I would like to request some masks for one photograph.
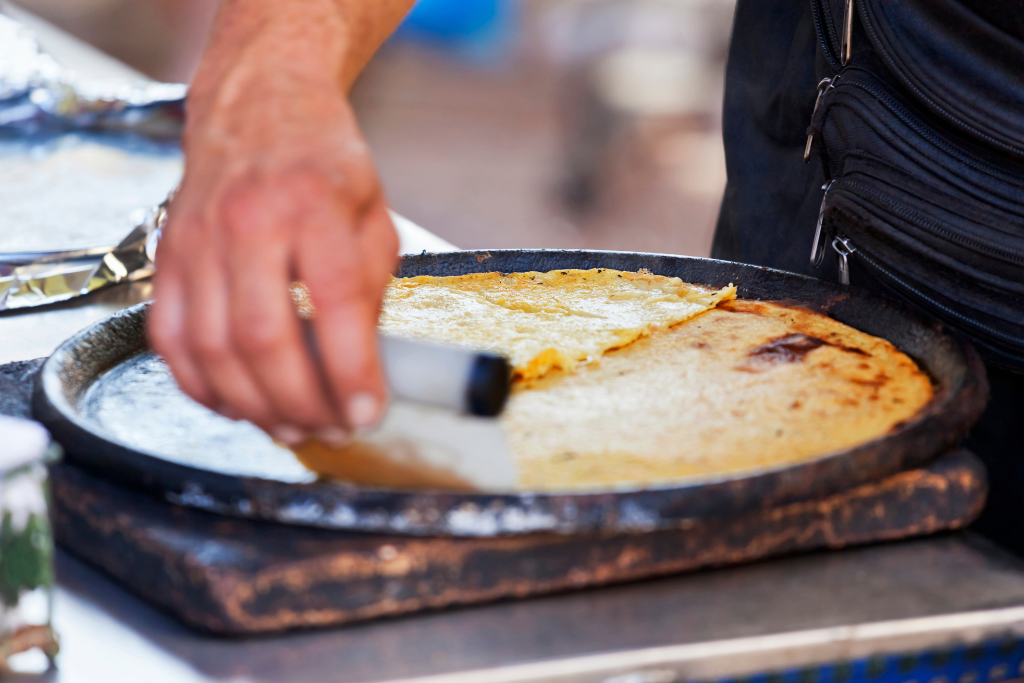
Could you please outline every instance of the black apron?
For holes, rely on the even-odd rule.
[[[835,281],[837,273],[828,260],[820,269],[811,268],[809,256],[822,195],[823,176],[819,163],[804,164],[803,153],[819,80],[829,73],[819,52],[810,0],[738,0],[727,67],[723,124],[728,182],[712,247],[712,257],[772,267]],[[989,503],[973,528],[1024,556],[1024,376],[989,366],[991,397],[986,413],[964,444],[982,458],[988,470],[990,482]],[[1009,33],[1024,36],[1024,11],[985,14],[987,3],[965,0],[966,5]],[[854,271],[854,281],[858,286],[876,289],[868,275]],[[1010,3],[997,3],[998,7],[1007,8]]]

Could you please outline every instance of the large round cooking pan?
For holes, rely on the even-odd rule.
[[[246,451],[250,435],[224,431],[227,421],[206,412],[180,395],[147,348],[144,330],[148,305],[129,308],[66,341],[43,366],[35,392],[35,412],[64,446],[71,461],[123,483],[147,489],[175,503],[227,514],[303,525],[378,532],[462,535],[515,534],[542,531],[562,532],[635,531],[684,526],[703,518],[723,516],[825,495],[926,463],[954,446],[982,413],[987,394],[984,368],[973,348],[935,321],[890,300],[791,273],[715,260],[641,253],[535,250],[420,254],[402,259],[399,275],[451,275],[491,271],[512,272],[601,267],[633,271],[642,269],[716,287],[736,283],[740,298],[798,302],[863,331],[889,340],[923,367],[935,384],[935,398],[914,417],[875,441],[816,459],[757,471],[732,472],[719,478],[643,489],[555,493],[489,494],[388,490],[317,480],[297,464],[266,460],[255,446]],[[137,425],[125,437],[124,422]]]

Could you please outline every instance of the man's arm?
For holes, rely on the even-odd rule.
[[[398,242],[373,163],[346,96],[360,70],[413,4],[413,0],[227,0],[219,11],[208,47],[190,90],[184,139],[185,175],[161,243],[149,331],[152,346],[167,360],[181,388],[196,400],[227,415],[254,421],[288,444],[310,433],[341,442],[350,429],[375,422],[386,396],[376,348],[376,323],[382,292],[396,263]],[[305,280],[317,311],[315,328],[328,378],[318,378],[287,289],[293,280]]]

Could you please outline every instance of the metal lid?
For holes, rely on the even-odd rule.
[[[50,443],[50,437],[48,431],[39,423],[24,419],[5,416],[0,416],[0,473],[8,472],[28,464],[42,460],[46,454]]]

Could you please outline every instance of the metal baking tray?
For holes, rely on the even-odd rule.
[[[182,174],[183,158],[178,142],[149,140],[136,136],[76,132],[63,134],[10,138],[0,135],[0,262],[29,262],[61,252],[94,251],[102,258],[102,248],[116,245],[144,220],[148,208],[158,205],[179,182]]]
[[[513,272],[600,267],[634,271],[639,269],[717,287],[736,283],[740,298],[798,302],[870,334],[886,338],[911,357],[933,378],[936,396],[914,417],[873,442],[804,462],[657,487],[575,492],[497,494],[391,490],[318,480],[254,426],[226,420],[189,401],[177,390],[162,364],[147,350],[145,335],[147,304],[132,307],[68,339],[43,365],[34,394],[35,414],[64,446],[69,460],[115,481],[148,490],[174,503],[224,514],[299,525],[400,534],[471,536],[508,535],[536,532],[579,533],[641,531],[685,527],[701,519],[726,516],[824,496],[928,462],[956,445],[980,416],[988,396],[984,367],[974,349],[939,323],[892,300],[799,275],[760,267],[708,259],[643,253],[546,250],[492,250],[413,255],[402,260],[398,275],[452,275],[476,272]]]

